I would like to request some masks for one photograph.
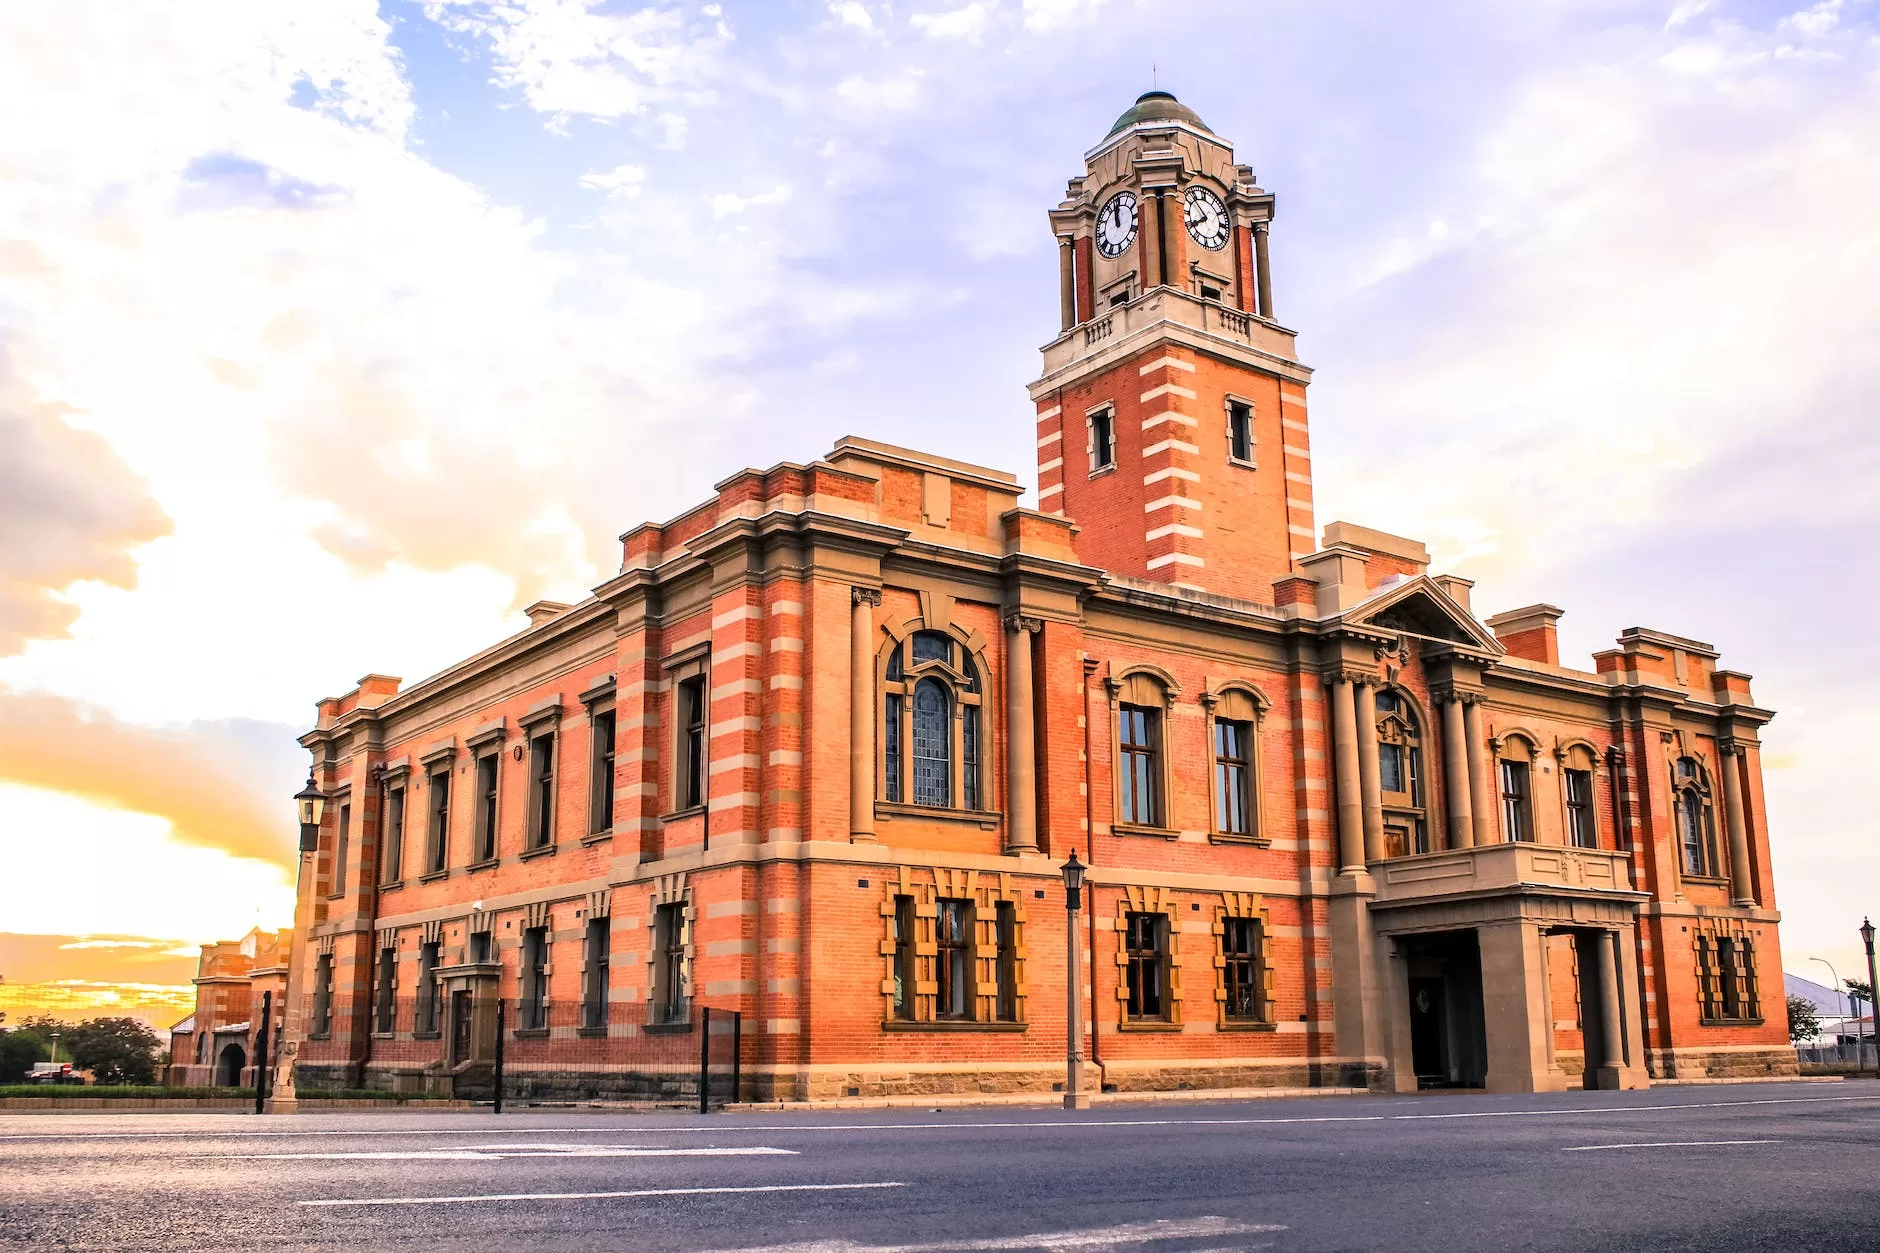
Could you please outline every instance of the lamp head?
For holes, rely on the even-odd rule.
[[[1074,910],[1081,908],[1081,889],[1085,875],[1086,867],[1078,861],[1074,848],[1067,861],[1060,866],[1066,893],[1067,910]]]
[[[1873,949],[1876,930],[1870,919],[1864,918],[1860,931],[1865,945],[1870,954]]]
[[[300,852],[305,853],[314,851],[317,847],[318,833],[324,812],[325,796],[318,788],[311,773],[307,782],[300,792],[295,795],[300,829]]]

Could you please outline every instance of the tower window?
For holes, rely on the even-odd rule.
[[[1253,410],[1251,404],[1238,400],[1229,400],[1226,405],[1227,415],[1227,435],[1230,460],[1251,466],[1254,462]]]
[[[1107,407],[1092,412],[1088,417],[1088,441],[1087,452],[1091,473],[1112,468],[1116,464],[1114,410]]]
[[[1217,301],[1221,300],[1222,292],[1220,288],[1212,285],[1203,284],[1200,289],[1201,297],[1206,300]]]

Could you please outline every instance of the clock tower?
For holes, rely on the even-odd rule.
[[[1086,168],[1049,216],[1060,247],[1061,332],[1044,350],[1044,374],[1028,388],[1037,408],[1040,508],[1076,521],[1079,559],[1116,573],[1271,604],[1274,587],[1315,544],[1305,394],[1310,371],[1296,360],[1293,332],[1274,320],[1266,246],[1275,200],[1196,114],[1165,91],[1141,96],[1085,156]]]

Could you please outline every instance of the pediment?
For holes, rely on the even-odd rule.
[[[1504,651],[1497,640],[1449,595],[1425,576],[1417,576],[1380,592],[1369,601],[1354,608],[1344,616],[1347,622],[1449,643],[1498,654]]]

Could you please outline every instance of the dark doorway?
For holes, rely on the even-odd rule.
[[[1604,1004],[1601,985],[1606,945],[1605,933],[1594,931],[1571,931],[1575,951],[1576,994],[1579,1006],[1583,1054],[1582,1087],[1591,1090],[1599,1089],[1598,1075],[1602,1067],[1623,1065],[1623,1057],[1606,1057],[1604,1050]]]
[[[471,1043],[472,997],[469,991],[456,991],[451,994],[451,1053],[450,1060],[452,1064],[460,1063],[469,1059]]]
[[[1420,1087],[1448,1086],[1449,1069],[1444,1049],[1447,1015],[1444,994],[1444,980],[1439,977],[1420,976],[1409,979],[1410,1023],[1413,1068]]]
[[[223,1048],[218,1056],[215,1080],[216,1086],[227,1087],[241,1087],[242,1072],[246,1065],[245,1051],[240,1044],[230,1043]]]
[[[1486,1086],[1486,1041],[1479,947],[1474,930],[1415,934],[1399,937],[1396,942],[1405,967],[1408,989],[1407,1005],[1412,1068],[1419,1088],[1473,1088]]]

